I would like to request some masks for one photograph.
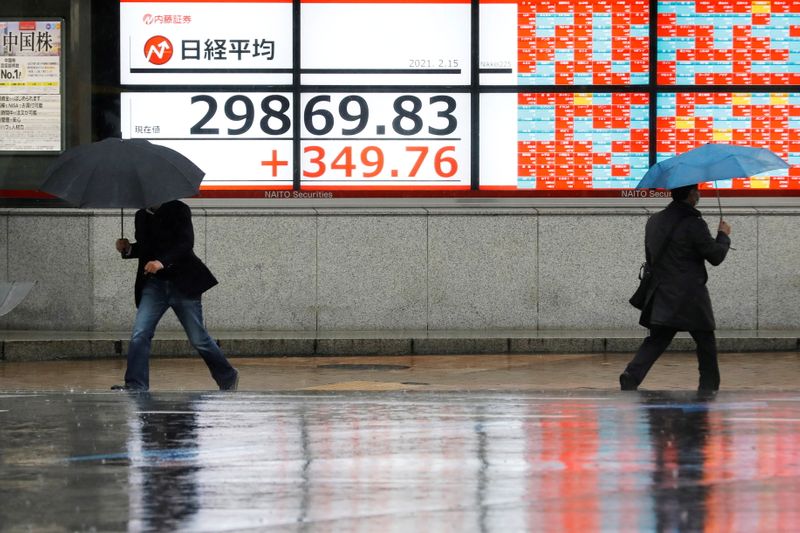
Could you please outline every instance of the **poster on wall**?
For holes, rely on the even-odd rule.
[[[59,20],[0,20],[0,152],[37,152],[60,151],[62,147],[62,40],[63,22]]]

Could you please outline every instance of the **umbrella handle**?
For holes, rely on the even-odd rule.
[[[121,217],[120,221],[121,231],[121,237],[119,238],[123,239],[124,237],[124,212],[123,208],[120,208],[120,213]]]

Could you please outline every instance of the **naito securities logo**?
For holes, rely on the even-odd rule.
[[[171,58],[173,54],[173,46],[169,39],[160,35],[156,35],[147,40],[144,47],[144,53],[147,60],[154,65],[162,65],[168,62]]]

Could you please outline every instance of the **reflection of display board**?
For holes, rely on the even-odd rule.
[[[636,185],[653,162],[705,142],[729,142],[771,147],[794,166],[775,178],[720,185],[751,190],[765,186],[775,194],[791,194],[800,164],[800,132],[795,99],[800,92],[800,9],[796,0],[383,0],[216,0],[162,1],[120,0],[122,136],[152,139],[183,152],[207,171],[202,189],[206,195],[256,195],[274,189],[360,195],[620,195]]]
[[[62,85],[61,80],[62,22],[54,20],[26,20],[22,21],[0,21],[0,151],[28,152],[39,151],[59,151],[62,147]]]
[[[699,85],[779,85],[800,84],[800,3],[796,0],[749,0],[745,2],[734,0],[658,0],[658,84]]]
[[[770,149],[792,165],[790,169],[768,173],[749,179],[722,180],[715,183],[721,188],[748,189],[800,189],[800,93],[679,93],[658,95],[657,139],[658,158],[662,159],[688,150],[709,142],[747,145]]]

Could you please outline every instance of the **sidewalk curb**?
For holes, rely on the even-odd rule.
[[[341,356],[527,354],[634,353],[639,346],[646,332],[589,332],[570,336],[563,331],[557,334],[516,332],[459,332],[318,332],[250,333],[227,333],[216,337],[226,355],[232,357]],[[130,341],[108,334],[88,333],[81,339],[79,333],[71,332],[62,338],[51,332],[37,336],[36,331],[26,335],[4,335],[0,331],[0,361],[17,362],[32,361],[124,358]],[[793,332],[730,332],[717,332],[719,353],[744,352],[777,352],[800,351],[800,335]],[[182,332],[167,332],[152,341],[152,357],[193,357],[195,353]],[[678,334],[667,351],[695,351],[694,341],[686,334]]]

